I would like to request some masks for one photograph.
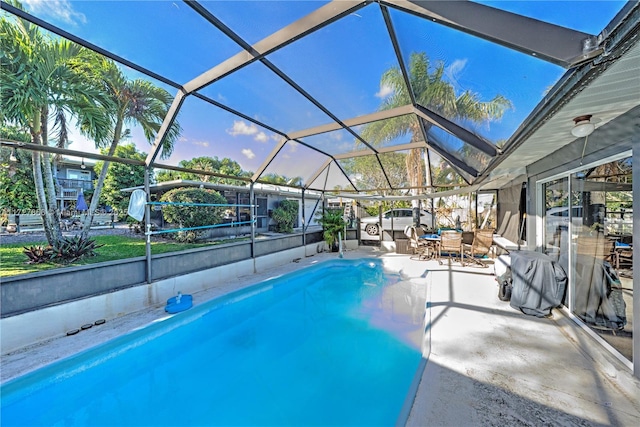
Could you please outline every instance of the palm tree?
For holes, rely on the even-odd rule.
[[[107,111],[111,125],[107,156],[113,156],[119,143],[129,132],[124,125],[135,124],[141,126],[147,140],[152,144],[173,100],[172,96],[165,90],[154,85],[150,82],[141,79],[129,80],[113,61],[104,58],[98,73],[104,91],[111,101],[111,108]],[[104,161],[94,191],[88,213],[83,224],[82,236],[87,237],[97,207],[110,162]],[[175,120],[162,142],[162,158],[167,158],[172,154],[173,146],[181,131],[180,125]],[[96,141],[98,148],[104,148],[100,141]]]
[[[269,183],[277,185],[284,185],[301,186],[303,183],[303,178],[299,176],[290,178],[284,175],[273,173],[270,173],[260,176],[259,180],[263,182]]]
[[[48,123],[51,118],[50,109],[56,113],[67,112],[77,121],[83,134],[97,141],[102,141],[107,135],[103,132],[109,122],[103,111],[109,102],[94,84],[87,65],[95,62],[96,55],[92,52],[66,40],[51,40],[41,33],[39,28],[20,19],[13,19],[3,16],[0,20],[0,84],[2,88],[0,103],[3,107],[0,113],[1,123],[16,125],[28,131],[33,144],[48,145]],[[34,150],[31,155],[36,195],[48,243],[56,247],[62,237],[59,221],[60,216],[56,201],[56,186],[54,182],[51,159],[48,153]]]
[[[445,64],[439,61],[433,68],[426,53],[412,53],[409,62],[409,77],[411,88],[415,95],[416,103],[449,119],[460,119],[476,122],[492,121],[501,118],[505,110],[511,107],[511,102],[501,95],[496,96],[489,102],[481,102],[478,95],[468,90],[457,96],[454,86],[444,80],[445,72]],[[408,115],[369,124],[363,130],[362,137],[375,145],[390,141],[398,137],[411,134],[411,142],[418,142],[423,138],[418,121],[413,117]],[[383,100],[378,110],[386,110],[410,104],[411,100],[403,75],[399,67],[392,67],[381,76],[381,87],[388,87],[392,89],[391,94]],[[424,148],[411,149],[406,158],[406,165],[409,184],[415,195],[426,184],[427,189],[431,184],[424,162]],[[427,130],[432,125],[425,123]]]
[[[216,156],[212,157],[204,156],[193,158],[189,160],[181,160],[178,165],[183,168],[195,170],[191,173],[181,172],[176,172],[176,178],[180,179],[225,184],[236,184],[239,182],[231,178],[226,178],[205,174],[200,174],[195,171],[211,172],[232,177],[241,177],[250,178],[253,172],[244,171],[239,163],[229,158],[220,159]],[[174,179],[174,173],[162,172],[158,174],[158,181],[165,181]]]

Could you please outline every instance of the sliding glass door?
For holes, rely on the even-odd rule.
[[[559,262],[568,274],[570,280],[565,305],[599,336],[627,359],[632,361],[632,324],[633,320],[632,305],[633,290],[632,267],[633,226],[632,197],[632,170],[631,157],[623,159],[596,164],[543,184],[543,251]]]

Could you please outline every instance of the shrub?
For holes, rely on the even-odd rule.
[[[42,246],[38,245],[24,248],[25,255],[29,258],[28,263],[33,264],[37,264],[47,262],[63,263],[64,264],[71,263],[83,257],[96,256],[95,249],[104,245],[97,245],[95,240],[88,238],[83,238],[79,235],[72,237],[63,237],[56,246]]]
[[[26,263],[33,264],[38,264],[52,261],[55,257],[55,253],[52,246],[48,246],[36,245],[37,246],[24,247],[24,253],[29,259]]]
[[[272,218],[276,223],[276,232],[285,233],[292,233],[295,222],[298,215],[298,210],[299,206],[297,201],[293,200],[282,200],[272,214]]]
[[[163,205],[163,211],[164,219],[170,223],[176,224],[181,228],[199,227],[218,224],[222,222],[225,208],[224,206],[194,206],[172,205]],[[212,190],[195,188],[176,188],[165,193],[160,199],[161,202],[211,204],[227,204],[227,200],[220,194],[216,191]],[[192,242],[198,239],[202,234],[202,230],[189,230],[178,232],[175,236],[176,240],[183,242]]]
[[[342,209],[327,209],[323,211],[320,211],[316,214],[318,223],[322,225],[324,230],[323,235],[324,239],[331,251],[337,251],[337,245],[340,233],[344,233],[346,223],[344,220],[344,213]]]

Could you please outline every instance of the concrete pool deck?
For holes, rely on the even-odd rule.
[[[625,366],[558,309],[554,309],[551,318],[539,318],[525,315],[497,298],[497,284],[492,276],[485,276],[468,272],[482,269],[430,265],[430,316],[431,350],[407,425],[412,426],[494,426],[584,425],[640,426],[640,383]]]
[[[556,308],[551,318],[540,319],[522,314],[497,298],[497,287],[491,269],[440,265],[436,262],[410,260],[409,256],[383,252],[367,247],[345,253],[345,258],[378,257],[384,260],[385,266],[409,278],[422,278],[429,288],[430,306],[427,316],[430,339],[430,352],[406,425],[411,426],[524,425],[598,425],[631,426],[640,425],[640,383],[619,360],[615,358]],[[70,337],[60,337],[2,356],[0,373],[2,382],[166,317],[162,305],[114,319]],[[274,276],[286,273],[337,256],[333,254],[318,254],[196,294],[193,301],[197,304]]]

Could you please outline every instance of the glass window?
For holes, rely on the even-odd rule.
[[[569,275],[569,307],[574,314],[627,359],[632,360],[632,292],[633,288],[632,259],[632,187],[631,157],[586,168],[561,179],[544,184],[544,251],[558,260]]]
[[[71,169],[67,169],[66,175],[67,179],[82,180],[91,180],[91,173],[88,171]]]
[[[567,254],[568,248],[568,230],[569,221],[568,217],[569,207],[569,182],[567,178],[562,178],[544,184],[543,189],[545,197],[543,220],[543,251],[555,260],[560,261],[562,266],[567,270],[568,264],[568,260],[566,257],[560,260],[560,254]]]

